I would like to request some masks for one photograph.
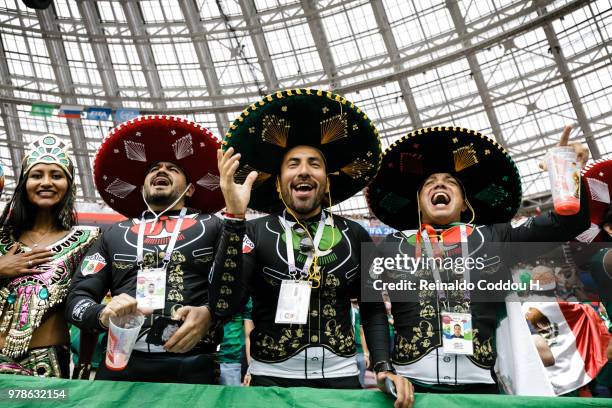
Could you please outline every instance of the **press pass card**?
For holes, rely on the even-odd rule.
[[[311,290],[311,282],[305,281],[283,280],[281,286],[276,312],[275,324],[304,324],[307,322]]]
[[[441,314],[443,327],[443,351],[447,354],[457,354],[472,355],[473,353],[472,315],[468,313],[458,313],[444,312]]]
[[[163,309],[165,305],[166,277],[166,272],[164,268],[153,268],[149,269],[142,269],[138,272],[137,279],[136,296],[138,307],[142,308]]]

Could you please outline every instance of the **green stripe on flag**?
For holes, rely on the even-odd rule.
[[[54,108],[54,105],[48,104],[33,104],[31,110],[30,115],[33,116],[52,116]]]

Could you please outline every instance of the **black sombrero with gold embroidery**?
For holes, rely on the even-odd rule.
[[[486,224],[506,222],[512,219],[521,204],[522,192],[520,177],[516,165],[508,153],[494,140],[475,131],[457,127],[433,127],[414,131],[392,144],[384,153],[380,171],[366,191],[366,198],[372,212],[383,222],[397,229],[402,230],[418,227],[418,212],[417,193],[428,176],[435,173],[450,173],[462,183],[469,201],[474,209],[476,224]]]
[[[235,178],[240,184],[253,169],[259,173],[253,188],[249,208],[268,213],[279,211],[283,206],[275,187],[276,177],[279,172],[283,157],[288,150],[299,145],[311,146],[320,150],[325,157],[329,177],[332,204],[338,203],[352,196],[366,186],[375,176],[379,168],[382,154],[377,130],[366,114],[342,96],[329,92],[305,89],[290,89],[269,95],[247,107],[232,124],[223,141],[223,150],[232,147],[241,154],[240,165]]]

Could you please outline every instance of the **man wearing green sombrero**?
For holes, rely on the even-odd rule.
[[[589,225],[587,204],[583,193],[580,212],[572,216],[560,216],[551,212],[531,219],[514,229],[509,222],[521,204],[521,183],[518,171],[512,159],[502,147],[491,139],[477,132],[457,127],[434,127],[415,131],[396,142],[384,153],[380,171],[366,193],[370,208],[379,219],[399,231],[386,237],[380,249],[385,256],[394,256],[398,253],[433,259],[464,258],[483,259],[481,275],[490,279],[511,276],[502,261],[484,253],[487,244],[514,242],[565,242],[581,232]],[[435,392],[498,393],[497,380],[493,370],[496,358],[494,337],[498,310],[504,303],[480,303],[472,300],[473,293],[462,288],[446,289],[441,285],[431,290],[416,289],[416,301],[401,301],[402,291],[389,290],[397,334],[392,359],[398,373],[410,379],[418,392]],[[425,279],[437,282],[476,281],[477,277],[466,268],[461,270],[436,265],[414,270],[414,279]],[[402,271],[385,269],[385,275],[391,281],[405,275]],[[463,329],[464,339],[453,338],[452,329],[457,324]],[[589,153],[582,145],[574,145],[584,162]],[[564,130],[561,144],[567,144],[570,128]]]
[[[250,292],[253,303],[252,315],[255,328],[251,334],[251,385],[268,386],[301,386],[331,388],[359,388],[355,343],[350,314],[351,298],[360,298],[360,265],[361,243],[372,241],[360,225],[323,209],[348,199],[367,185],[379,168],[381,152],[377,131],[365,113],[344,98],[331,92],[297,89],[277,92],[249,106],[233,123],[223,142],[225,152],[219,151],[220,184],[226,201],[226,218],[243,220],[247,207],[271,214],[246,224],[246,233],[242,233],[244,257],[238,263],[235,274],[213,273],[212,286],[233,294],[230,303],[216,305],[217,311],[226,308],[228,315],[242,306]],[[407,406],[412,400],[411,388],[406,380],[395,375],[388,359],[388,328],[383,302],[361,303],[362,320],[374,367],[383,388],[387,379],[393,380],[397,392],[396,406]]]

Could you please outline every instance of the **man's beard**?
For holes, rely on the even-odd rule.
[[[168,206],[174,202],[179,197],[180,193],[176,189],[172,189],[169,193],[162,192],[156,193],[149,191],[150,192],[145,191],[145,197],[148,203],[157,206]]]
[[[290,191],[285,191],[284,196],[287,202],[287,206],[293,211],[301,215],[309,214],[320,206],[321,206],[324,198],[324,192],[322,191],[312,198],[306,201],[298,200],[293,198]]]

